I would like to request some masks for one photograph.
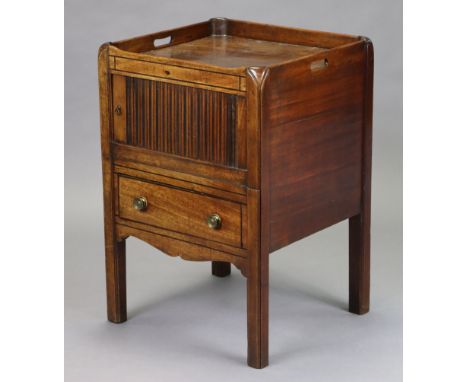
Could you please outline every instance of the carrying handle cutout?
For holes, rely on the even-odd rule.
[[[171,43],[172,39],[171,35],[166,37],[162,38],[157,38],[153,40],[153,44],[155,48],[158,48],[163,46],[168,45]]]
[[[326,68],[327,66],[328,68],[328,60],[327,58],[311,62],[310,65],[310,70],[313,71]]]

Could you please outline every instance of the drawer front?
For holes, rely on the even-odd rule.
[[[224,200],[209,196],[168,186],[120,176],[118,184],[119,188],[118,195],[119,217],[194,236],[235,246],[241,248],[241,204]]]

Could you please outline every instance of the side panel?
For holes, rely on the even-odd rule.
[[[264,85],[262,105],[262,152],[269,157],[268,183],[262,193],[269,198],[270,251],[273,251],[331,225],[355,215],[360,212],[362,146],[365,70],[365,50],[363,41],[355,44],[281,66],[273,67]]]

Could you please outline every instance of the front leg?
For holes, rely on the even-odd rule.
[[[268,254],[260,259],[260,255],[255,256],[256,259],[250,261],[247,279],[247,308],[248,330],[248,365],[255,368],[265,368],[268,364],[268,346],[269,306],[268,302],[269,288],[269,283]]]
[[[108,320],[115,323],[121,323],[127,320],[126,293],[126,253],[125,240],[117,241],[112,240],[114,235],[108,235],[111,237],[106,237],[106,248],[105,252],[106,260],[106,276],[107,298],[107,308]]]

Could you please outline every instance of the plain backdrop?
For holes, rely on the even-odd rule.
[[[65,0],[65,324],[65,375],[67,381],[182,381],[238,380],[281,381],[400,381],[402,377],[402,8],[401,1],[260,1],[117,1]],[[347,255],[347,222],[340,223],[272,254],[270,265],[270,367],[257,371],[246,366],[246,301],[245,280],[234,267],[230,278],[218,279],[211,276],[209,263],[195,263],[172,258],[135,239],[127,239],[128,322],[118,325],[106,322],[104,258],[97,68],[97,51],[100,44],[202,21],[219,16],[289,26],[369,36],[375,48],[372,238],[371,312],[363,317],[347,313],[348,260]]]

